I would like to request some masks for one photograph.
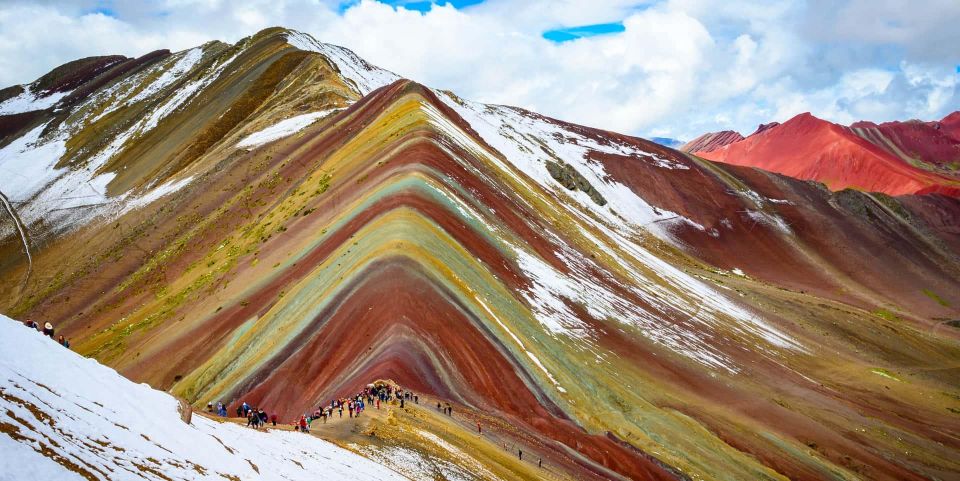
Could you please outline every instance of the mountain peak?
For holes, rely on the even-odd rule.
[[[684,144],[679,150],[692,153],[701,152],[709,152],[723,147],[727,145],[745,139],[740,133],[730,130],[714,132],[704,134]]]
[[[943,363],[960,357],[948,320],[959,303],[960,200],[938,195],[887,196],[850,190],[832,192],[813,182],[705,160],[749,158],[768,170],[796,168],[797,178],[829,178],[831,188],[897,186],[898,194],[948,186],[906,170],[851,129],[802,115],[746,139],[730,130],[704,142],[725,146],[692,156],[633,137],[568,123],[519,108],[475,102],[407,80],[363,61],[351,51],[288,29],[270,28],[232,45],[215,42],[175,53],[163,52],[109,65],[51,104],[20,102],[30,108],[0,118],[0,214],[0,312],[52,323],[77,351],[199,408],[222,400],[231,412],[245,401],[291,419],[384,382],[412,390],[431,402],[389,406],[389,415],[335,418],[328,434],[370,458],[398,460],[415,477],[526,479],[548,474],[563,479],[713,479],[720,468],[729,479],[816,479],[830,473],[885,479],[923,479],[952,472],[959,447],[926,428],[960,431],[941,394],[955,388],[941,373]],[[120,458],[161,459],[180,451],[138,440]],[[0,111],[32,93],[22,87],[4,92]],[[103,459],[100,443],[73,446],[88,459]],[[878,433],[904,433],[900,442],[862,432],[866,422]],[[16,449],[42,451],[37,442],[17,438]],[[9,338],[1,355],[21,361]],[[174,409],[172,398],[164,397],[163,417]],[[9,432],[38,433],[25,424]],[[50,416],[70,416],[68,405]],[[94,385],[63,382],[63,389]]]

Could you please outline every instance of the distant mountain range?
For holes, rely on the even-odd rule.
[[[938,121],[912,121],[880,123],[858,122],[848,126],[838,125],[818,118],[808,113],[801,114],[781,124],[775,123],[762,125],[752,134],[745,138],[738,133],[727,131],[705,134],[684,145],[680,149],[711,160],[730,164],[756,167],[801,179],[821,181],[834,191],[849,188],[895,195],[933,193],[960,197],[960,112],[955,112]]]
[[[664,137],[651,137],[650,140],[658,144],[671,148],[678,149],[686,143],[680,140]]]

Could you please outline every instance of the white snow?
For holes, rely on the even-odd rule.
[[[0,103],[0,115],[7,115],[39,110],[44,110],[57,104],[63,97],[67,96],[71,92],[56,92],[46,96],[38,97],[31,89],[30,85],[23,85],[24,91],[17,96],[8,99]]]
[[[478,475],[481,479],[490,480],[500,479],[490,471],[480,462],[474,457],[430,432],[422,430],[418,430],[419,435],[447,451],[458,460],[459,464],[469,466],[473,474]]]
[[[433,481],[437,479],[446,479],[452,481],[469,481],[485,479],[497,479],[479,476],[454,463],[410,449],[398,446],[388,446],[376,449],[370,447],[353,444],[349,446],[358,451],[384,465],[389,467],[415,481]]]
[[[305,128],[317,120],[325,117],[342,109],[331,109],[298,115],[281,121],[271,126],[251,134],[242,139],[236,146],[240,148],[253,148],[294,134]]]
[[[599,142],[566,129],[562,124],[515,108],[482,104],[456,99],[441,91],[435,91],[438,97],[465,119],[484,141],[503,156],[504,161],[477,142],[430,105],[422,105],[432,123],[449,138],[466,149],[487,157],[498,167],[534,193],[551,192],[561,201],[551,203],[562,207],[582,227],[576,229],[594,245],[596,250],[610,256],[630,274],[628,279],[597,279],[588,273],[593,261],[584,258],[561,239],[547,233],[566,269],[562,272],[523,248],[511,245],[518,264],[533,286],[522,294],[548,333],[586,341],[591,334],[565,302],[572,302],[586,309],[591,316],[600,320],[610,319],[633,326],[653,341],[708,366],[732,372],[740,371],[725,353],[714,333],[723,326],[781,348],[803,350],[797,342],[727,298],[717,290],[657,257],[638,242],[637,231],[645,230],[668,242],[673,242],[670,224],[681,222],[706,232],[704,227],[675,213],[653,207],[628,187],[612,180],[600,164],[589,159],[590,152],[595,151],[635,158],[662,168],[683,168],[687,167],[617,141]],[[569,191],[554,180],[546,168],[546,160],[563,161],[585,177],[609,203],[603,207],[597,206],[585,193]],[[644,301],[648,306],[635,305],[611,290],[610,282],[618,283]]]
[[[105,90],[103,96],[97,99],[101,101],[111,101],[113,102],[92,120],[94,121],[121,107],[147,100],[157,95],[193,70],[203,58],[203,46],[176,53],[168,60],[128,79],[122,83],[114,85]],[[135,94],[118,95],[115,99],[110,99],[116,91],[131,92],[147,78],[159,70],[164,70],[158,77]]]
[[[787,222],[783,220],[780,216],[763,211],[751,210],[747,209],[745,212],[746,216],[755,224],[761,224],[776,228],[785,234],[792,234],[792,230]]]
[[[240,53],[213,66],[208,73],[172,92],[167,88],[177,80],[195,69],[203,56],[203,46],[174,54],[172,67],[166,63],[157,68],[169,68],[147,87],[131,98],[121,95],[116,100],[111,97],[115,91],[131,92],[137,81],[142,81],[148,72],[114,85],[94,96],[76,110],[82,112],[104,102],[112,102],[104,113],[121,105],[163,95],[167,100],[147,115],[137,120],[114,136],[109,144],[93,155],[81,167],[55,168],[66,151],[66,141],[77,127],[77,123],[87,122],[89,117],[60,125],[56,131],[43,138],[41,134],[46,125],[40,126],[18,138],[0,150],[0,190],[8,196],[26,227],[42,219],[49,228],[46,233],[57,234],[101,217],[117,216],[143,205],[149,200],[157,199],[188,183],[182,180],[169,183],[159,192],[144,191],[137,194],[129,193],[112,197],[107,197],[106,188],[116,175],[99,171],[115,155],[155,126],[165,117],[176,110],[214,80]],[[133,206],[125,206],[124,202],[138,200]]]
[[[154,95],[178,80],[184,75],[190,72],[201,60],[203,56],[203,47],[196,47],[176,54],[176,62],[173,66],[166,70],[155,80],[131,98],[125,101],[129,103],[135,103],[146,99]]]
[[[588,299],[599,292],[572,280],[536,256],[528,253],[522,249],[516,248],[517,262],[533,285],[532,289],[521,293],[533,309],[538,319],[548,331],[557,334],[564,334],[578,337],[587,335],[587,325],[564,303],[563,298],[580,303],[587,307],[596,308],[595,299]]]
[[[73,463],[102,480],[223,479],[230,475],[245,480],[372,479],[394,480],[405,479],[395,471],[316,437],[288,431],[256,431],[234,424],[216,422],[195,413],[189,425],[180,420],[177,400],[167,394],[127,380],[111,369],[76,354],[36,331],[0,314],[0,411],[5,412],[0,421],[17,432],[16,436],[0,432],[0,479],[21,480],[33,479],[62,480],[83,479],[56,461]],[[41,449],[50,449],[53,454],[44,455]]]
[[[369,64],[351,51],[343,47],[319,42],[307,33],[291,31],[287,35],[287,42],[298,49],[320,53],[335,64],[341,75],[353,83],[358,93],[364,96],[381,87],[392,83],[401,78],[394,73]]]
[[[588,160],[588,155],[591,151],[637,158],[663,168],[683,169],[687,167],[633,146],[614,142],[602,144],[566,129],[561,125],[535,114],[528,114],[516,108],[464,101],[458,102],[444,92],[435,90],[435,94],[469,123],[485,141],[505,157],[512,167],[519,170],[546,190],[571,196],[584,208],[591,210],[615,224],[622,223],[624,218],[635,227],[645,227],[651,230],[663,230],[667,225],[652,223],[666,221],[686,223],[702,229],[698,224],[675,213],[654,208],[638,196],[628,187],[612,180],[599,163]],[[545,167],[548,160],[562,160],[587,179],[609,203],[603,207],[598,206],[584,193],[579,191],[571,192],[554,180]],[[457,129],[430,105],[424,105],[425,109],[438,124],[444,124],[445,130]],[[469,138],[466,145],[477,144]]]
[[[46,125],[41,125],[0,149],[0,191],[5,192],[26,227],[42,218],[54,228],[70,225],[102,214],[108,206],[104,189],[115,174],[96,174],[94,164],[74,170],[54,167],[66,151],[64,139],[42,140],[40,135]]]
[[[140,197],[132,197],[123,205],[120,214],[135,210],[150,204],[155,201],[179,190],[190,183],[195,177],[191,176],[183,179],[169,181],[148,191]]]
[[[178,90],[176,90],[169,100],[155,110],[147,119],[143,120],[134,126],[125,136],[130,137],[133,133],[144,132],[148,131],[156,127],[161,120],[178,109],[183,104],[197,93],[217,79],[226,66],[230,65],[241,53],[240,52],[217,65],[212,72],[196,80],[189,82]]]

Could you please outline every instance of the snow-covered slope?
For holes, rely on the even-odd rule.
[[[82,357],[17,322],[0,315],[0,412],[0,480],[163,479],[279,479],[403,479],[400,475],[361,456],[314,437],[287,431],[258,432],[235,424],[217,422],[195,414],[190,425],[180,420],[177,400],[170,395],[130,381],[93,360]]]
[[[302,50],[317,52],[323,55],[336,65],[342,75],[353,83],[358,93],[365,96],[370,92],[400,79],[399,76],[387,70],[371,65],[348,49],[336,45],[323,43],[318,41],[308,34],[290,30],[286,40],[293,46]]]

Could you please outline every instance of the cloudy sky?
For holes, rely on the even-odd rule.
[[[234,42],[267,26],[281,25],[309,32],[319,40],[347,46],[372,63],[434,87],[449,89],[474,100],[523,106],[565,120],[638,135],[689,139],[706,131],[733,129],[750,134],[760,122],[782,121],[804,111],[844,124],[857,120],[938,119],[960,107],[960,5],[957,0],[748,1],[744,0],[460,0],[452,1],[372,0],[164,0],[142,1],[102,0],[0,0],[0,85],[29,82],[59,64],[79,57],[108,54],[139,55],[158,48],[183,49],[214,39]]]

